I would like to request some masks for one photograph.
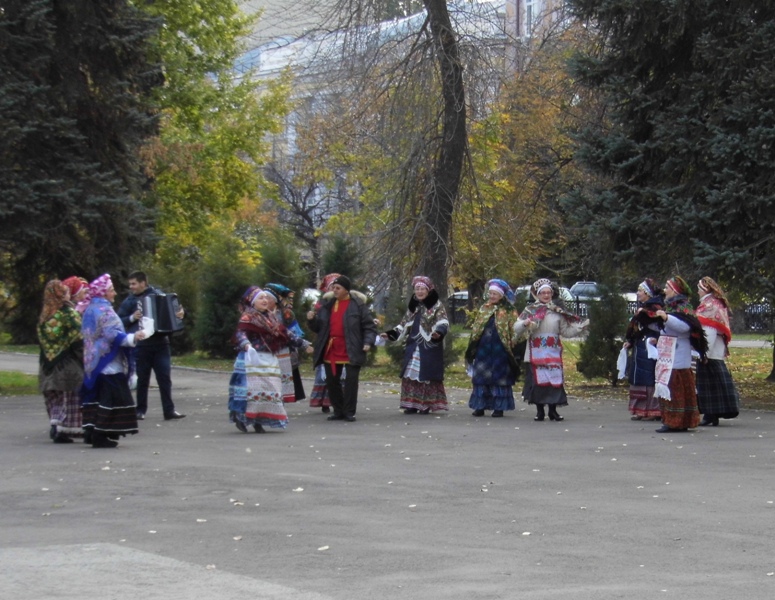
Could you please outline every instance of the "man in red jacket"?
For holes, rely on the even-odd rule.
[[[375,341],[377,333],[373,318],[362,293],[351,290],[351,281],[343,275],[336,278],[332,285],[332,293],[324,296],[317,311],[310,311],[307,315],[309,328],[318,334],[315,344],[315,367],[323,363],[326,373],[326,384],[334,413],[327,420],[344,420],[350,422],[355,421],[360,369],[366,362],[367,353]],[[348,371],[342,390],[341,376],[344,366]]]

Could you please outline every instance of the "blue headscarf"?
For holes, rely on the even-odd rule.
[[[501,279],[492,279],[488,281],[486,286],[487,290],[495,290],[505,297],[510,304],[514,305],[516,299],[513,291],[510,287],[507,282]]]

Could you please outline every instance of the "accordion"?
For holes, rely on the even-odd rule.
[[[181,306],[178,300],[177,294],[172,293],[170,294],[149,294],[142,299],[142,311],[144,316],[154,319],[154,331],[160,333],[174,333],[184,329],[183,320],[178,318],[175,314],[180,311]]]

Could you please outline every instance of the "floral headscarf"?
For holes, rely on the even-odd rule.
[[[499,293],[512,305],[515,303],[515,296],[513,291],[510,287],[507,282],[501,279],[492,279],[487,282],[486,287],[488,291],[495,291]]]
[[[43,323],[53,316],[64,304],[66,295],[69,290],[60,280],[55,279],[47,282],[44,292],[43,306],[39,318],[39,324]]]
[[[48,282],[44,296],[44,308],[41,317],[48,311],[53,310],[38,326],[38,337],[43,357],[49,363],[53,361],[75,343],[79,343],[81,339],[81,319],[79,314],[68,304],[63,301],[66,294],[66,289],[58,279]]]
[[[728,301],[723,291],[713,279],[709,277],[703,277],[699,282],[698,286],[705,294],[696,310],[696,315],[703,326],[710,327],[716,329],[723,338],[727,346],[732,338],[729,315]]]
[[[103,274],[89,284],[89,287],[92,298],[104,298],[106,293],[113,285],[111,278],[109,274]]]

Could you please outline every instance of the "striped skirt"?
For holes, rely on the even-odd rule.
[[[700,419],[697,407],[697,400],[694,375],[691,368],[686,369],[674,369],[670,375],[669,385],[671,400],[660,399],[660,406],[662,413],[662,423],[672,429],[687,429],[697,427]]]
[[[661,417],[661,412],[659,400],[654,394],[654,386],[640,386],[630,385],[629,390],[629,410],[633,416],[645,419],[655,419]]]
[[[56,433],[66,435],[70,437],[83,435],[81,398],[78,392],[66,391],[48,390],[43,393],[47,412],[49,417],[50,425],[56,427]]]
[[[234,364],[234,369],[229,381],[229,417],[231,422],[241,421],[246,427],[252,427],[255,423],[272,428],[286,429],[288,421],[288,417],[283,405],[281,376],[279,367],[276,360],[268,360],[266,365],[259,367],[252,366],[246,368],[244,360],[245,356],[244,352],[239,352]],[[259,353],[265,354],[267,358],[272,357],[267,353]]]
[[[127,375],[121,373],[109,375],[98,375],[95,388],[90,394],[84,394],[82,409],[83,429],[88,432],[93,431],[105,433],[110,437],[121,436],[138,433],[137,417],[136,408],[129,388]]]

